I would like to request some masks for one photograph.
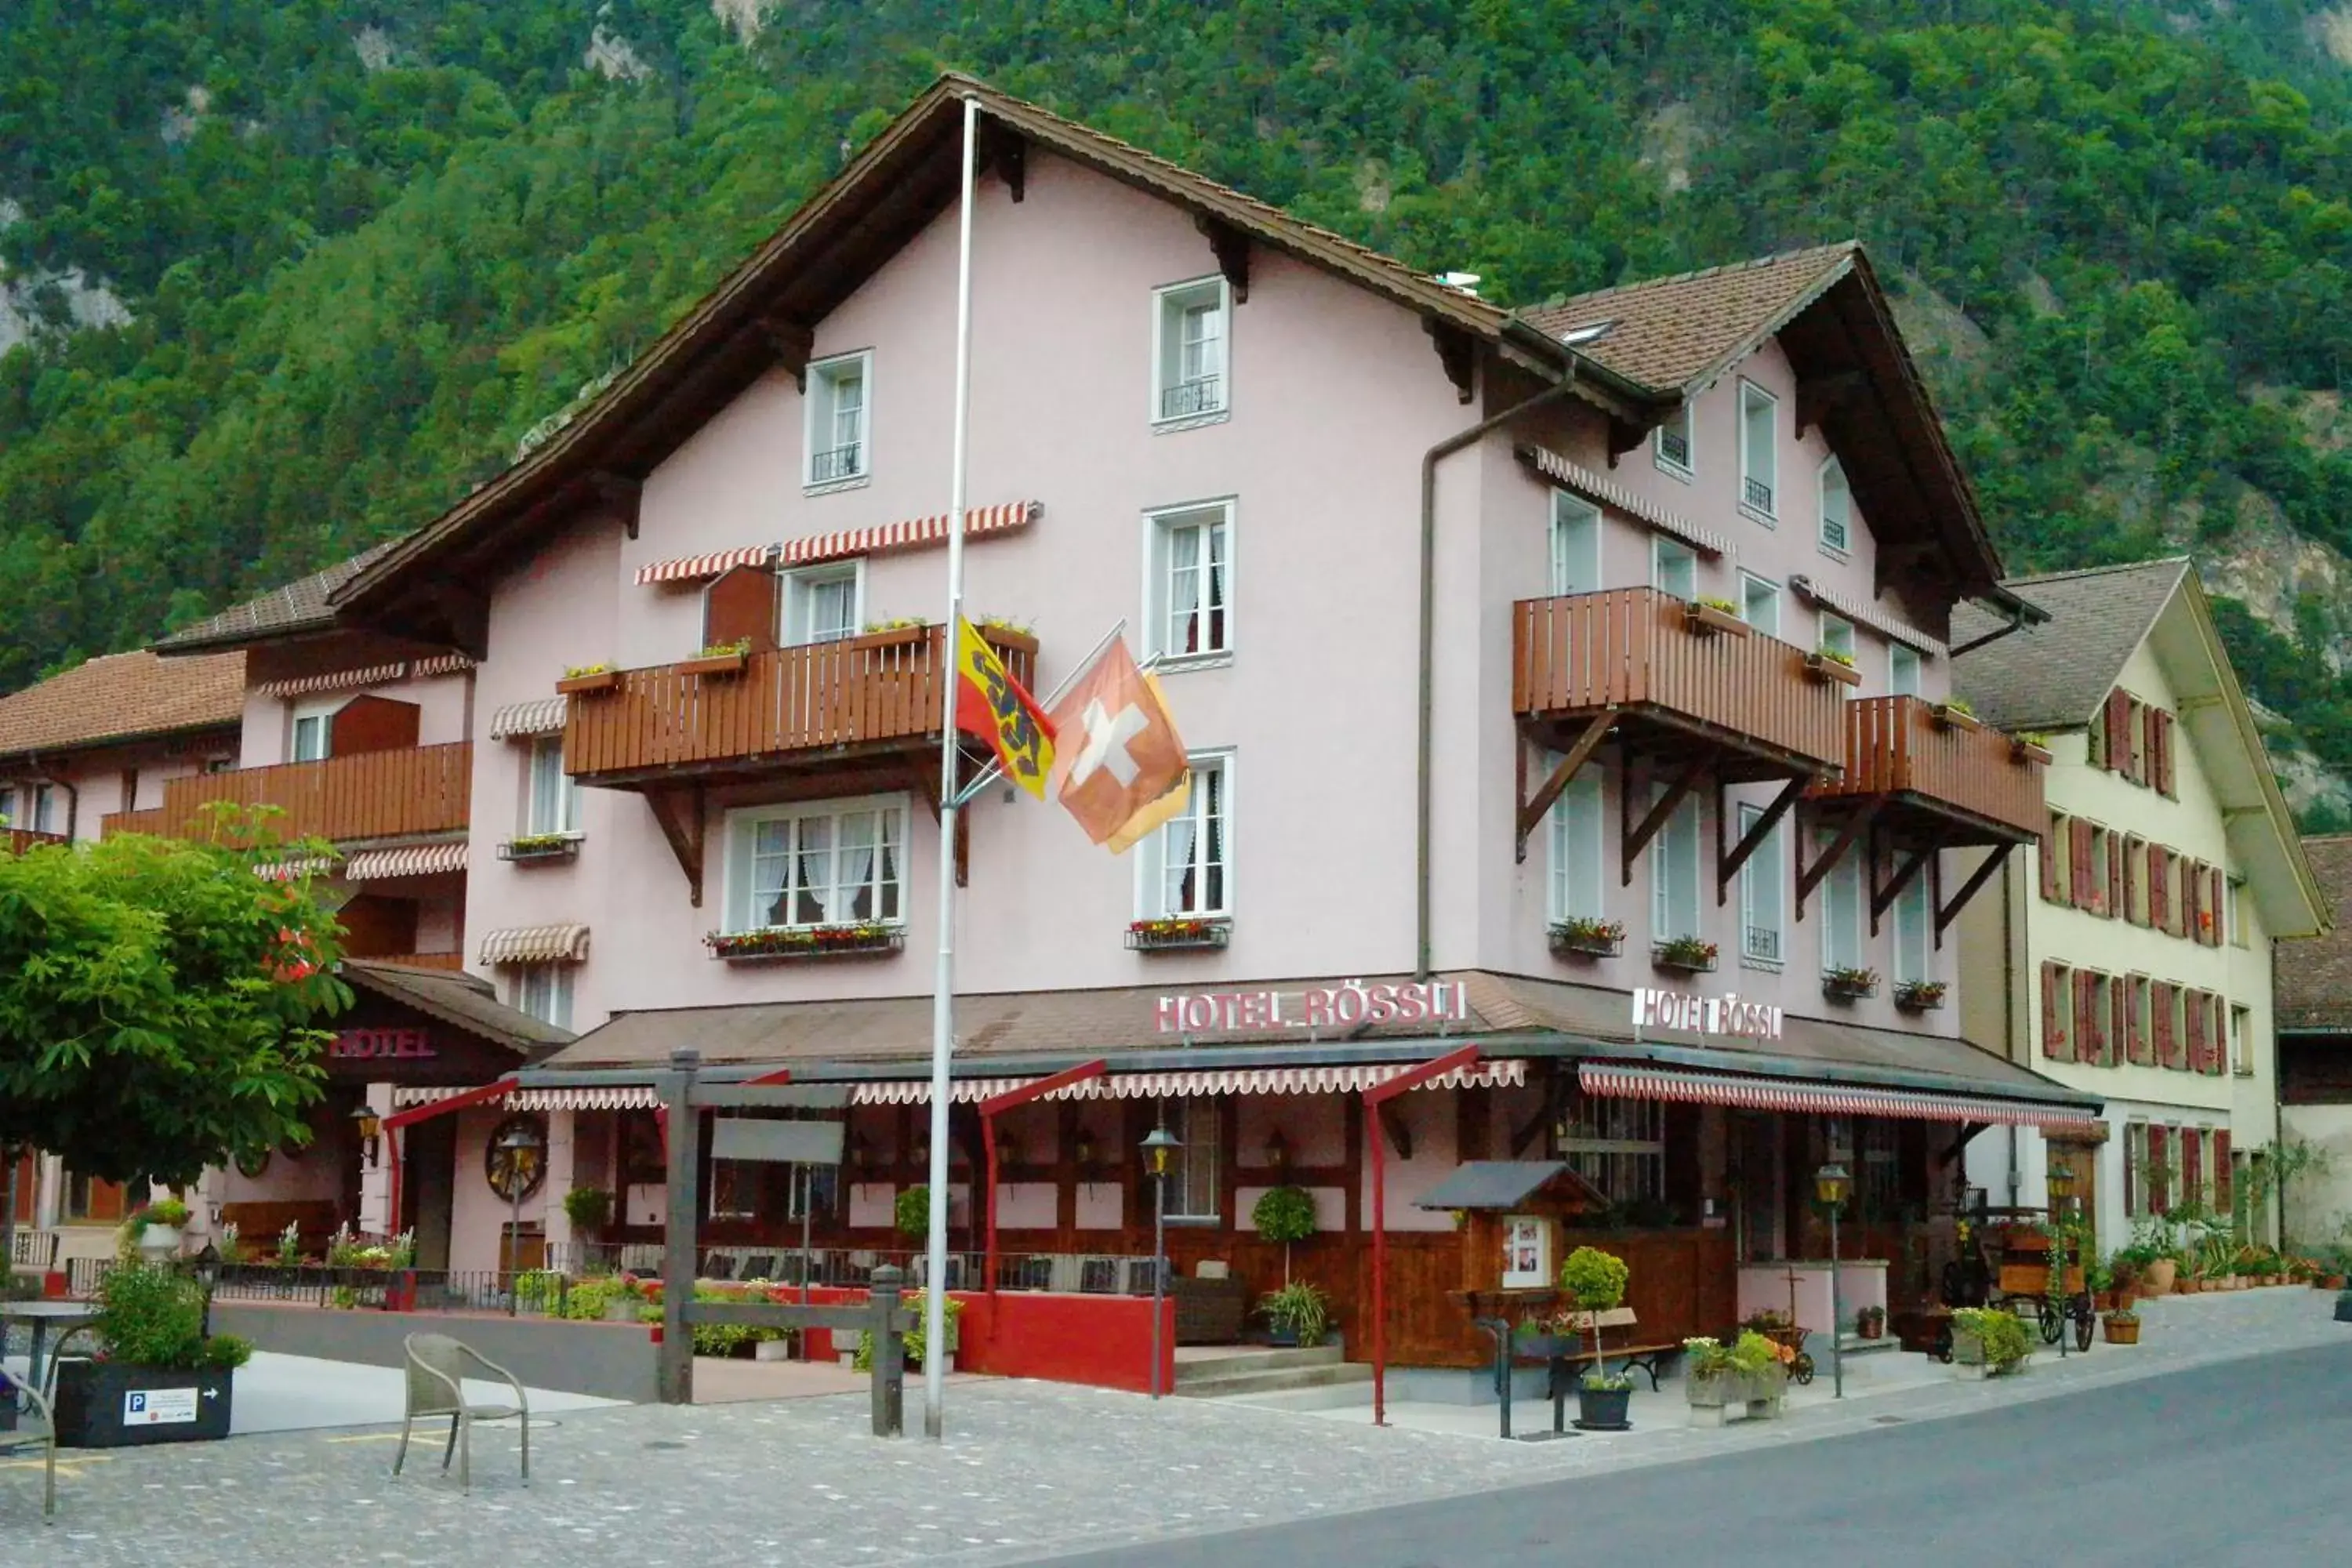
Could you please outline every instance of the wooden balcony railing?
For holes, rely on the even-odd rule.
[[[0,828],[0,852],[17,854],[30,848],[45,845],[70,843],[64,836],[27,829]]]
[[[410,953],[365,956],[354,961],[365,963],[446,971],[461,971],[464,967],[464,954],[460,952]]]
[[[811,753],[937,740],[945,697],[953,685],[941,628],[933,626],[751,655],[740,670],[696,674],[674,664],[624,671],[613,689],[572,697],[565,736],[565,766],[576,777],[618,784],[675,771],[705,773],[742,771],[748,763],[806,763]],[[1011,672],[1026,685],[1034,679],[1034,643],[1024,636],[986,633]]]
[[[2030,837],[2046,828],[2042,764],[2021,756],[2011,736],[1962,718],[1942,721],[1930,703],[1913,695],[1855,699],[1846,703],[1846,765],[1843,777],[1818,784],[1809,794],[1817,800],[1867,795],[1909,795],[1917,804],[1960,812]]]
[[[1634,587],[1520,602],[1514,606],[1514,709],[1522,717],[1569,719],[1611,711],[1641,712],[1791,761],[1832,769],[1844,762],[1839,686],[1808,674],[1803,649],[1748,629],[1694,630],[1689,602],[1653,588]]]
[[[109,815],[104,823],[108,833],[134,831],[190,837],[204,831],[203,807],[217,802],[282,809],[271,829],[282,837],[319,837],[351,842],[462,829],[468,824],[472,751],[470,742],[365,752],[318,761],[184,777],[167,783],[162,807]]]

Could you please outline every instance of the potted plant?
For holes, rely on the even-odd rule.
[[[107,1447],[219,1438],[229,1435],[234,1370],[250,1358],[251,1347],[235,1335],[205,1335],[204,1290],[194,1279],[172,1268],[126,1262],[101,1277],[91,1322],[100,1347],[95,1357],[66,1359],[55,1363],[57,1441],[63,1447]]]
[[[2053,754],[2050,748],[2050,740],[2047,735],[2035,731],[2023,731],[2011,736],[2011,754],[2013,760],[2047,765],[2053,760]]]
[[[1609,958],[1621,953],[1627,931],[1622,921],[1598,917],[1572,916],[1549,926],[1549,944],[1552,953]]]
[[[751,649],[751,639],[746,637],[727,643],[706,646],[690,658],[680,662],[677,668],[679,674],[718,678],[739,674],[745,668]]]
[[[1957,1374],[1964,1378],[1980,1379],[2022,1370],[2030,1361],[2031,1342],[2022,1319],[2005,1308],[1959,1308],[1953,1310],[1953,1355]]]
[[[1824,996],[1831,1000],[1848,1001],[1870,998],[1876,994],[1880,977],[1869,968],[1832,966],[1824,971],[1822,987]]]
[[[612,1211],[612,1193],[597,1186],[577,1186],[567,1191],[562,1200],[562,1209],[575,1233],[588,1235],[599,1234],[609,1222]]]
[[[1781,1347],[1762,1334],[1744,1329],[1734,1344],[1727,1346],[1710,1336],[1685,1340],[1685,1391],[1695,1426],[1720,1426],[1736,1407],[1751,1420],[1779,1415],[1786,1389],[1788,1359]]]
[[[1322,1344],[1329,1326],[1328,1301],[1325,1292],[1308,1281],[1294,1280],[1260,1299],[1259,1309],[1268,1322],[1270,1344],[1281,1347],[1297,1346],[1313,1347]]]
[[[1228,945],[1232,921],[1223,918],[1172,917],[1142,919],[1132,921],[1128,929],[1126,945],[1130,951],[1144,952],[1181,950],[1222,949]]]
[[[184,1203],[173,1197],[149,1203],[132,1211],[123,1221],[119,1233],[118,1256],[125,1261],[142,1258],[152,1264],[180,1254],[190,1213]]]
[[[900,1191],[894,1200],[894,1227],[900,1235],[914,1237],[926,1237],[929,1231],[929,1191],[926,1184],[914,1184]]]
[[[566,832],[550,832],[518,836],[499,845],[499,859],[520,864],[555,859],[568,859],[576,857],[580,840],[577,835]]]
[[[1579,1381],[1579,1430],[1624,1430],[1630,1428],[1628,1412],[1633,1384],[1629,1374],[1609,1373],[1601,1357],[1598,1316],[1622,1305],[1631,1270],[1619,1258],[1592,1247],[1579,1247],[1561,1263],[1559,1286],[1581,1316],[1582,1325],[1591,1337],[1591,1366]]]
[[[1805,668],[1814,679],[1840,684],[1857,689],[1861,679],[1854,657],[1851,652],[1824,646],[1806,656]]]
[[[1727,598],[1706,596],[1687,603],[1685,608],[1685,624],[1689,630],[1702,635],[1725,634],[1744,637],[1751,635],[1752,629],[1740,616],[1738,606]]]
[[[1981,721],[1975,717],[1973,708],[1966,699],[1955,697],[1944,701],[1931,705],[1931,712],[1935,722],[1941,728],[1971,731],[1982,729]]]
[[[1310,1238],[1317,1231],[1317,1214],[1311,1195],[1298,1186],[1286,1185],[1267,1189],[1258,1199],[1252,1212],[1252,1221],[1261,1239],[1283,1247],[1284,1279],[1286,1286],[1290,1281],[1290,1252],[1292,1244]]]
[[[1884,1338],[1886,1321],[1886,1312],[1885,1307],[1873,1305],[1862,1308],[1856,1312],[1856,1331],[1859,1338],[1867,1341],[1876,1341]]]
[[[1684,935],[1654,944],[1652,958],[1654,966],[1659,969],[1693,973],[1712,972],[1716,968],[1718,953],[1717,945],[1694,935]]]
[[[1899,982],[1894,992],[1894,1002],[1900,1010],[1916,1013],[1940,1009],[1943,1005],[1948,987],[1944,981],[1915,981]]]
[[[620,684],[620,672],[607,661],[567,668],[562,677],[557,681],[555,689],[559,695],[587,695],[612,690]]]
[[[2113,1344],[2137,1344],[2139,1339],[2140,1321],[2136,1312],[2116,1308],[2101,1314],[2105,1342]]]
[[[810,927],[773,927],[741,932],[708,932],[703,942],[714,958],[731,963],[761,963],[891,954],[903,949],[904,928],[867,922]]]

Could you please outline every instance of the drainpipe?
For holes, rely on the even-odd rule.
[[[1423,458],[1421,470],[1419,651],[1416,852],[1416,978],[1425,981],[1431,977],[1433,948],[1431,869],[1433,826],[1434,584],[1436,468],[1441,460],[1479,441],[1494,430],[1529,411],[1566,396],[1577,383],[1573,360],[1559,381],[1430,447]]]

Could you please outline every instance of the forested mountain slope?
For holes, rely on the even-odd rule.
[[[2352,705],[2340,675],[2352,594],[2352,417],[2339,405],[2352,350],[2352,9],[2298,0],[2182,0],[2166,6],[2016,0],[1055,0],[1018,5],[898,0],[219,0],[192,7],[116,0],[16,0],[0,16],[0,689],[69,658],[121,647],[424,520],[512,457],[519,439],[646,343],[943,66],[962,68],[1430,268],[1471,269],[1513,303],[1853,235],[1873,246],[2014,568],[2042,569],[2190,549],[2220,591],[2234,654],[2259,697],[2334,769],[2352,771]],[[2299,796],[2325,819],[2343,803],[2305,781]]]

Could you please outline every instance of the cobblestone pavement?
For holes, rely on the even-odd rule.
[[[37,1523],[37,1469],[0,1465],[0,1560],[16,1568],[274,1564],[627,1562],[634,1568],[781,1563],[1013,1563],[1177,1533],[1225,1530],[1852,1433],[1894,1415],[1909,1423],[2266,1352],[2352,1341],[2326,1292],[2280,1289],[2155,1303],[2137,1350],[2105,1346],[2063,1363],[2044,1350],[2027,1376],[1988,1384],[1939,1384],[1709,1432],[1673,1426],[1536,1444],[1350,1426],[1309,1415],[1033,1384],[976,1384],[951,1392],[947,1443],[872,1440],[862,1396],[684,1408],[646,1406],[570,1412],[533,1426],[534,1482],[518,1485],[512,1431],[478,1432],[472,1497],[441,1477],[429,1444],[412,1449],[409,1476],[391,1480],[392,1435],[379,1430],[256,1436],[223,1442],[68,1456],[56,1525]]]

